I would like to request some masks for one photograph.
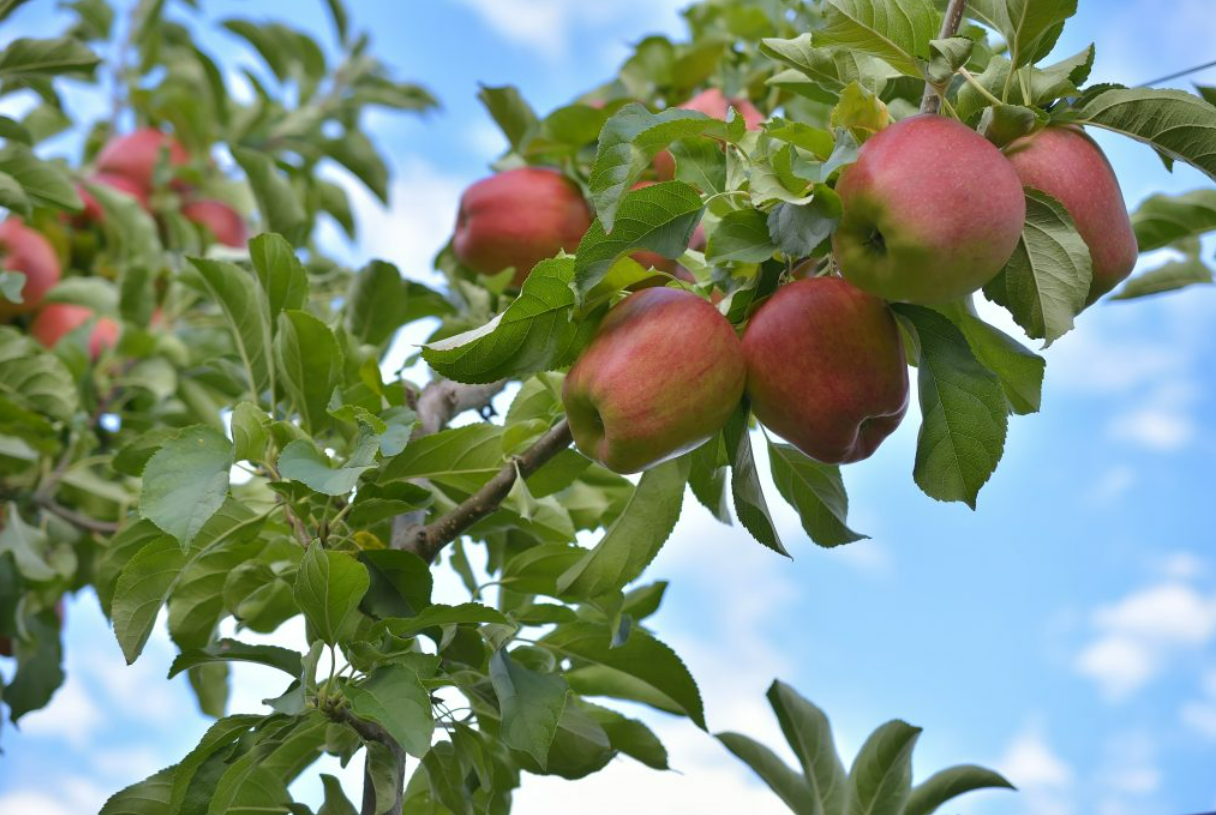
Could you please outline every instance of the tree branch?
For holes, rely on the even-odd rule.
[[[944,39],[957,35],[965,10],[966,0],[950,0],[939,32],[938,39]],[[931,83],[926,82],[925,88],[920,109],[922,113],[938,113],[941,105],[941,98],[938,92]]]
[[[361,815],[376,815],[380,812],[400,813],[403,809],[405,780],[404,775],[406,755],[404,751],[392,736],[379,724],[356,717],[346,708],[328,711],[328,715],[334,721],[348,725],[369,745],[365,759],[365,769],[361,810]],[[396,792],[396,799],[391,807],[380,806],[376,798],[372,767],[373,760],[370,747],[372,743],[383,745],[392,754],[396,777],[393,781],[392,787]]]
[[[112,522],[94,519],[88,516],[65,507],[48,497],[39,497],[35,496],[35,503],[52,514],[86,531],[107,535],[111,535],[117,532],[120,525],[116,522]]]
[[[413,552],[431,563],[441,550],[479,520],[495,512],[510,492],[518,477],[526,478],[571,444],[573,439],[568,422],[563,418],[524,453],[511,459],[479,490],[447,514],[426,525],[414,525],[402,531],[401,540],[394,540],[394,547]]]

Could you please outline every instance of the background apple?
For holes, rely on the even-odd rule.
[[[215,241],[226,246],[237,248],[245,247],[247,240],[247,227],[243,218],[234,208],[223,202],[211,199],[202,199],[185,204],[180,211],[184,217],[207,230]]]
[[[510,267],[515,269],[514,285],[521,285],[535,264],[557,254],[560,250],[573,251],[591,224],[592,215],[580,189],[558,171],[546,168],[526,167],[506,171],[482,180],[470,186],[462,195],[453,242],[453,250],[459,262],[481,274],[494,275]]]
[[[1025,201],[1021,182],[1009,161],[989,141],[959,122],[936,115],[917,115],[893,124],[870,138],[861,148],[856,162],[845,169],[836,187],[843,207],[842,219],[831,243],[843,275],[861,289],[888,300],[937,305],[977,291],[1000,271],[1018,244],[1025,218]]]
[[[176,139],[154,128],[141,128],[129,134],[111,139],[96,156],[95,167],[99,174],[122,176],[135,183],[146,193],[152,189],[154,172],[161,150],[168,150],[168,163],[172,166],[186,165],[190,156]]]
[[[39,307],[47,292],[59,282],[62,270],[58,256],[54,248],[42,234],[15,218],[9,218],[0,225],[0,264],[4,269],[24,273],[26,278],[22,292],[24,302],[19,304],[0,298],[0,318],[33,311]]]
[[[94,312],[87,307],[62,303],[49,303],[35,317],[30,327],[30,334],[47,348],[54,348],[63,337],[88,321],[94,316]],[[107,317],[99,317],[89,337],[89,350],[92,358],[97,359],[103,350],[114,347],[118,341],[120,330],[118,323]]]
[[[711,88],[697,94],[677,108],[700,112],[710,117],[725,120],[730,107],[734,107],[744,121],[747,130],[759,130],[766,117],[746,98],[727,98],[719,88]],[[663,149],[653,158],[653,167],[657,178],[661,181],[673,180],[675,173],[675,161],[669,151]]]
[[[125,176],[109,173],[96,173],[86,179],[89,183],[107,186],[137,199],[145,210],[149,211],[149,200],[148,193],[140,184]],[[104,209],[96,198],[90,193],[85,185],[77,184],[76,189],[84,204],[83,210],[77,217],[78,223],[103,223],[105,216]]]
[[[1087,302],[1092,303],[1127,277],[1133,269],[1139,250],[1116,176],[1103,152],[1079,127],[1058,125],[1012,142],[1006,149],[1007,156],[1024,185],[1043,191],[1058,200],[1071,215],[1082,238],[1090,249],[1093,266],[1093,277]]]
[[[909,387],[905,357],[894,316],[883,301],[836,277],[816,277],[796,281],[780,288],[751,317],[742,341],[747,364],[747,393],[759,421],[811,457],[832,465],[866,459],[899,424],[907,409]]]
[[[733,327],[711,304],[695,294],[674,288],[650,288],[631,294],[609,312],[592,341],[569,372],[564,384],[563,398],[574,440],[581,451],[618,473],[635,473],[698,446],[719,430],[741,400],[746,372],[742,347]]]

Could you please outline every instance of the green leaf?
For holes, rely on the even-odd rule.
[[[729,212],[719,223],[709,240],[705,260],[717,263],[732,261],[758,263],[769,259],[777,250],[770,235],[767,216],[758,210],[749,208]]]
[[[25,144],[10,142],[0,149],[0,171],[16,180],[32,204],[77,212],[83,208],[83,204],[66,172],[55,164],[40,159]]]
[[[580,706],[585,713],[601,727],[607,736],[612,749],[625,754],[653,769],[660,770],[669,770],[667,751],[655,734],[642,722],[627,717],[616,711],[580,700]]]
[[[361,131],[348,129],[341,137],[325,142],[324,149],[326,154],[350,172],[363,183],[366,188],[373,193],[382,204],[388,205],[388,169],[371,140]]]
[[[365,680],[359,684],[346,684],[345,693],[351,704],[351,710],[358,718],[374,721],[383,726],[409,755],[420,758],[429,751],[434,728],[431,698],[416,672],[402,665],[389,665],[378,668]]]
[[[268,303],[267,319],[273,329],[281,312],[291,309],[298,310],[305,308],[309,295],[309,285],[307,273],[291,246],[282,236],[270,232],[254,237],[249,243],[250,258]]]
[[[1127,300],[1176,290],[1194,284],[1213,284],[1212,270],[1196,257],[1182,260],[1171,261],[1153,269],[1140,274],[1126,282],[1117,293],[1110,297],[1111,300]]]
[[[919,342],[918,387],[922,418],[914,470],[915,483],[930,497],[943,501],[963,501],[974,510],[979,491],[994,471],[1003,453],[1008,421],[1005,395],[998,377],[977,361],[961,331],[942,315],[922,307],[897,304],[895,310],[912,324]]]
[[[869,538],[850,529],[847,525],[848,499],[838,467],[817,462],[790,445],[769,441],[768,446],[772,477],[780,495],[798,512],[804,529],[816,544],[827,548]]]
[[[75,377],[58,356],[52,354],[16,329],[8,326],[0,326],[0,398],[24,409],[61,421],[69,419],[77,409],[79,398]]]
[[[127,787],[110,797],[100,811],[99,815],[156,815],[173,810],[165,809],[169,806],[175,777],[179,769],[175,766],[160,771],[149,778]]]
[[[970,313],[960,311],[951,315],[951,319],[963,333],[972,351],[980,363],[998,376],[1009,403],[1015,413],[1026,414],[1037,412],[1041,404],[1042,387],[1046,363],[1044,359],[1023,346],[1014,339]]]
[[[31,206],[28,196],[17,180],[7,173],[0,173],[0,205],[20,215],[28,217],[31,210]],[[5,285],[5,296],[12,302],[22,302],[19,295],[25,279],[23,274],[5,271],[4,276],[9,277],[19,275],[19,282],[14,293],[19,296],[14,298],[9,292],[9,287]]]
[[[238,461],[264,462],[266,456],[267,446],[269,442],[269,417],[259,408],[251,402],[246,401],[237,404],[233,410],[231,418],[231,429],[234,447],[233,458]]]
[[[925,67],[925,76],[927,81],[939,87],[948,83],[959,69],[968,63],[976,43],[972,39],[962,36],[931,40],[928,46],[931,56]]]
[[[1063,205],[1047,194],[1026,188],[1026,220],[1018,246],[1002,271],[984,287],[985,297],[1007,308],[1029,337],[1044,339],[1047,346],[1072,329],[1074,316],[1084,310],[1092,279],[1092,263],[1088,247],[1078,233],[1071,217]]]
[[[453,428],[419,438],[409,443],[405,449],[381,468],[380,483],[410,479],[427,479],[452,486],[471,493],[500,470],[503,464],[503,457],[500,441],[502,427],[486,422]]]
[[[342,382],[343,356],[337,340],[328,326],[308,312],[288,309],[278,317],[278,335],[275,340],[276,356],[284,387],[299,413],[305,428],[315,434],[331,421],[327,408],[335,387]]]
[[[1078,0],[973,0],[965,7],[968,14],[998,31],[1005,39],[1014,67],[1036,62],[1047,56],[1054,46],[1063,28],[1065,21],[1075,14]]]
[[[277,646],[250,644],[227,638],[223,638],[200,649],[191,649],[181,652],[174,660],[170,668],[168,678],[172,678],[183,671],[204,664],[237,661],[254,663],[272,667],[285,672],[294,678],[299,678],[303,670],[302,657],[298,652]]]
[[[730,752],[750,767],[785,804],[790,810],[798,815],[823,815],[824,810],[816,806],[812,798],[812,792],[806,780],[782,761],[771,749],[741,733],[723,732],[714,735]]]
[[[439,604],[430,605],[409,618],[394,618],[384,621],[383,626],[396,637],[405,638],[413,636],[428,629],[449,625],[473,625],[488,624],[510,626],[510,620],[499,611],[490,607],[470,602],[454,606]]]
[[[1015,789],[1013,785],[998,773],[976,765],[960,765],[940,771],[913,789],[901,815],[930,815],[949,800],[970,791],[994,788]]]
[[[804,33],[793,39],[761,39],[760,50],[764,55],[790,66],[793,70],[779,73],[768,80],[768,84],[786,88],[825,104],[835,104],[844,87],[855,81],[876,93],[881,92],[889,80],[899,77],[899,72],[880,59],[855,50],[821,48],[812,43],[812,34]],[[780,139],[776,133],[769,133]]]
[[[482,85],[478,97],[499,127],[512,149],[518,151],[524,139],[538,124],[537,116],[531,107],[513,85],[497,87]]]
[[[22,37],[14,40],[0,52],[0,76],[7,80],[27,79],[67,74],[89,76],[100,62],[100,57],[78,39],[71,37],[61,37],[49,39],[38,39]]]
[[[1199,189],[1180,195],[1154,195],[1145,200],[1130,217],[1132,222],[1140,252],[1146,252],[1164,247],[1185,238],[1199,236],[1216,229],[1216,190]]]
[[[733,452],[731,468],[731,485],[735,512],[741,523],[758,542],[780,554],[789,557],[770,515],[756,468],[748,428],[750,412],[745,404],[739,407],[728,421],[724,433],[727,450]]]
[[[280,234],[292,244],[297,245],[304,239],[307,225],[307,214],[287,179],[276,169],[274,161],[269,155],[244,148],[233,147],[232,151],[233,157],[245,172],[256,199],[266,230]]]
[[[405,280],[395,266],[383,261],[372,261],[354,276],[346,308],[346,325],[351,334],[362,343],[380,345],[390,339],[403,324],[423,316],[433,316],[437,313],[421,306],[427,298],[438,299],[431,292],[420,284]]]
[[[912,777],[912,751],[922,730],[899,720],[894,720],[881,726],[870,735],[858,753],[849,774],[846,815],[900,815],[909,797]]]
[[[146,643],[159,612],[188,559],[187,554],[173,537],[161,536],[150,541],[134,555],[122,570],[116,585],[110,611],[114,631],[128,664],[132,664],[137,659]]]
[[[606,234],[616,231],[617,209],[639,191],[628,192],[650,165],[655,155],[675,140],[700,135],[727,136],[726,123],[697,112],[672,107],[655,115],[639,104],[629,104],[617,111],[606,123],[600,134],[596,156],[589,181],[592,197],[601,227],[600,232]],[[635,206],[628,215],[630,219],[655,215]],[[664,186],[660,184],[642,190],[649,190]],[[581,262],[583,250],[580,246],[579,255]]]
[[[689,486],[697,500],[721,523],[731,526],[732,520],[726,493],[728,460],[721,433],[690,453],[690,463]]]
[[[673,530],[680,514],[684,489],[688,479],[690,463],[687,455],[649,469],[643,474],[626,507],[608,529],[600,542],[560,577],[556,586],[561,594],[590,598],[621,588],[638,577],[654,558]]]
[[[344,640],[352,634],[359,619],[358,606],[369,586],[370,581],[366,567],[347,554],[325,550],[318,542],[313,542],[308,548],[298,569],[294,591],[296,601],[315,634],[327,644],[332,646]]]
[[[643,703],[688,716],[698,727],[705,729],[703,704],[696,683],[684,664],[670,648],[642,629],[634,629],[624,643],[614,647],[612,629],[607,625],[582,622],[559,626],[538,643],[562,656],[588,663],[567,673],[567,678],[574,690],[585,695],[610,695]]]
[[[322,782],[324,793],[324,801],[316,815],[358,815],[357,810],[346,797],[342,789],[340,781],[335,776],[321,773],[320,778]],[[337,4],[340,0],[331,0],[331,7],[340,8]]]
[[[565,680],[556,675],[539,673],[524,667],[511,659],[504,647],[496,651],[490,659],[489,670],[490,679],[499,702],[501,717],[501,738],[506,745],[529,754],[543,769],[547,766],[550,746],[557,734],[557,729],[569,695],[569,688]]]
[[[139,506],[139,514],[176,539],[185,550],[205,524],[222,507],[229,488],[229,472],[232,465],[232,445],[220,432],[210,427],[197,425],[184,429],[177,438],[165,442],[144,467]]]
[[[429,606],[433,583],[430,567],[422,558],[410,552],[390,550],[367,550],[360,552],[359,558],[367,566],[371,581],[369,590],[364,599],[364,611],[376,617],[412,617]]]
[[[829,721],[825,713],[786,684],[775,679],[766,695],[776,715],[784,735],[800,762],[807,784],[812,811],[826,814],[842,811],[846,791],[847,777],[835,746]]]
[[[691,187],[681,182],[672,181],[655,184],[627,193],[615,213],[615,223],[610,234],[600,215],[593,223],[577,248],[573,275],[576,291],[581,298],[603,279],[617,259],[631,250],[645,249],[669,258],[676,258],[683,254],[699,221],[702,210],[701,196]]]
[[[1129,89],[1116,87],[1101,92],[1084,100],[1080,108],[1075,111],[1078,123],[1091,125],[1116,132],[1147,144],[1166,156],[1189,164],[1216,181],[1216,107],[1196,96],[1179,90],[1143,88]]]
[[[570,284],[574,276],[575,260],[572,256],[540,261],[528,276],[518,297],[512,301],[506,310],[479,328],[429,343],[423,347],[422,355],[426,362],[442,376],[463,383],[487,383],[508,377],[513,378],[569,365],[594,324],[594,320],[576,320],[573,313],[574,297]]]
[[[194,272],[183,275],[185,281],[207,295],[221,307],[240,358],[248,376],[251,390],[256,396],[269,386],[272,375],[271,346],[271,326],[265,312],[264,295],[255,276],[241,267],[229,262],[188,258]]]
[[[922,78],[917,56],[928,57],[928,43],[939,35],[940,15],[929,0],[825,0],[823,11],[823,27],[814,32],[815,45],[868,54],[881,59],[905,75]]]

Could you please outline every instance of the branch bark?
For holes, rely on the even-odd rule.
[[[938,39],[943,39],[955,36],[959,29],[965,10],[966,0],[950,0],[939,32]],[[926,82],[920,109],[922,113],[939,113],[941,99],[937,91],[930,83]]]
[[[394,540],[395,547],[416,553],[430,564],[446,545],[454,540],[475,523],[497,510],[519,477],[526,478],[571,444],[573,439],[568,422],[563,418],[524,453],[511,459],[479,490],[448,513],[429,524],[413,526],[403,530],[401,542]]]
[[[361,719],[355,716],[347,709],[330,712],[330,718],[337,722],[348,724],[369,745],[373,743],[383,745],[392,754],[395,773],[393,788],[396,792],[396,799],[390,807],[381,806],[376,797],[372,766],[373,760],[369,746],[365,759],[365,769],[361,807],[361,815],[376,815],[380,812],[400,813],[403,809],[405,780],[404,773],[406,756],[404,751],[392,736],[379,724]]]

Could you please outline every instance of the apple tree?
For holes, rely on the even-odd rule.
[[[1105,295],[1126,300],[1212,280],[1198,238],[1216,227],[1216,191],[1152,197],[1128,217],[1112,170],[1086,129],[1113,131],[1216,179],[1214,94],[1115,86],[1090,77],[1095,49],[1047,62],[1076,0],[705,0],[687,8],[688,38],[644,37],[613,78],[543,115],[514,87],[482,87],[480,98],[510,145],[489,176],[465,191],[450,241],[434,260],[447,284],[433,290],[381,260],[354,271],[332,258],[316,227],[328,219],[357,240],[349,184],[387,200],[388,163],[360,123],[368,107],[423,113],[437,103],[422,86],[392,76],[338,0],[327,0],[334,30],[326,47],[288,23],[228,19],[221,26],[260,58],[235,94],[229,71],[201,48],[184,16],[195,1],[140,0],[126,19],[102,0],[74,0],[72,26],[57,38],[15,40],[0,53],[0,92],[35,99],[24,119],[0,118],[0,253],[0,492],[0,644],[16,659],[1,695],[12,722],[49,703],[62,680],[62,596],[95,592],[129,663],[163,617],[210,729],[185,757],[109,799],[103,815],[176,812],[313,812],[287,789],[325,753],[366,768],[360,792],[325,776],[323,813],[382,812],[503,813],[527,773],[582,779],[619,755],[663,771],[667,751],[646,725],[601,702],[624,699],[709,727],[695,678],[649,623],[667,588],[643,576],[691,500],[780,556],[788,553],[767,506],[778,497],[798,510],[807,539],[820,546],[867,545],[849,523],[841,467],[870,455],[906,416],[914,378],[922,421],[911,476],[929,498],[975,505],[1003,454],[1010,418],[1038,411],[1046,359],[1025,341],[1055,342]],[[954,791],[1007,783],[982,768],[956,768],[912,788],[910,725],[884,725],[844,774],[822,712],[777,682],[769,698],[803,765],[801,776],[744,735],[719,735],[799,813],[930,813]],[[282,693],[260,711],[228,715],[229,662],[252,662],[282,672]],[[113,98],[107,120],[73,121],[61,88],[82,81]],[[397,331],[421,320],[431,335],[402,371],[383,365]],[[45,159],[39,143],[71,127],[85,135],[78,160]],[[307,648],[252,643],[242,633],[269,634],[302,615]],[[447,605],[431,597],[435,568],[453,570],[469,600]],[[1008,311],[1025,336],[1009,337],[978,315],[977,295]],[[1129,279],[1139,252],[1165,248],[1179,257]],[[767,445],[772,479],[758,474],[753,444]]]

